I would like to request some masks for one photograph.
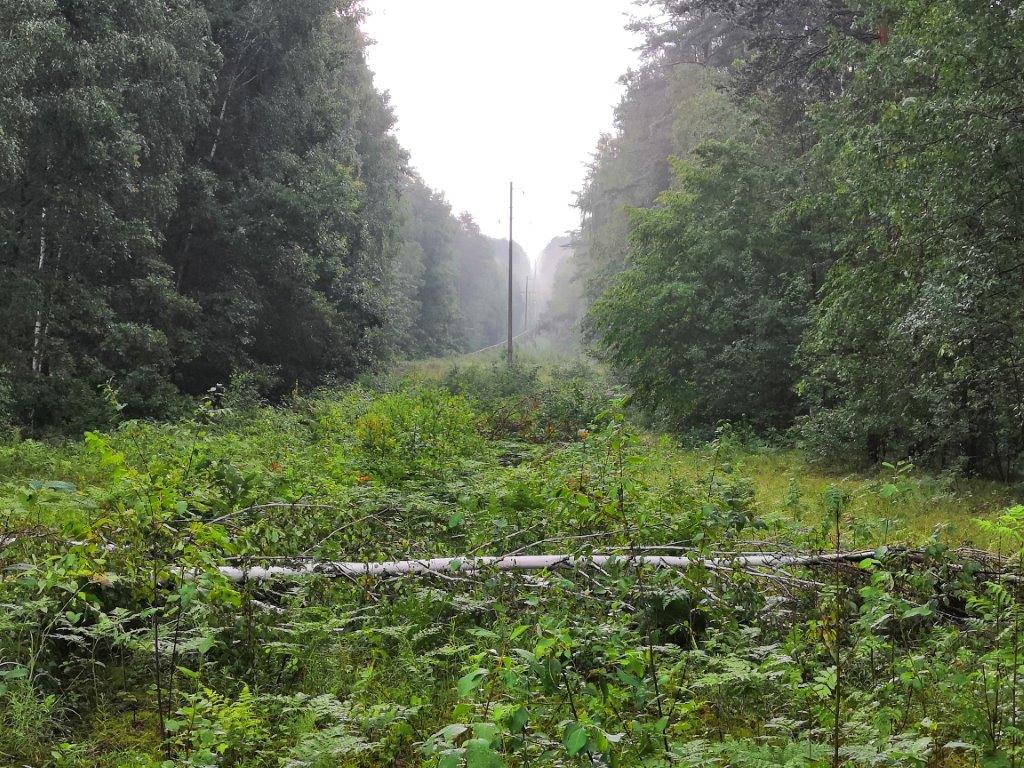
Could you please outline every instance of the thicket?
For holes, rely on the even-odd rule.
[[[583,367],[551,376],[523,367],[453,371],[446,386],[406,380],[379,392],[360,387],[294,399],[281,409],[261,406],[243,389],[208,398],[185,419],[164,424],[133,421],[61,446],[9,439],[0,449],[0,758],[6,764],[52,766],[504,766],[1016,765],[1019,759],[1022,510],[987,515],[985,525],[1001,556],[952,549],[942,536],[905,542],[896,521],[927,486],[904,464],[863,486],[883,516],[853,518],[851,495],[835,485],[816,498],[793,491],[785,507],[765,508],[744,469],[748,452],[727,432],[685,460],[670,443],[636,431]],[[381,560],[510,553],[571,553],[584,565],[534,574],[461,571],[385,579],[317,577],[235,582],[221,569],[332,560]],[[838,547],[864,550],[852,563],[793,568],[745,568],[733,556],[746,551],[830,550]],[[719,559],[681,571],[636,571],[630,554],[679,552]],[[619,553],[618,565],[585,567],[590,553]]]
[[[1024,89],[1024,16],[1015,4],[959,0],[774,2],[656,1],[661,20],[645,24],[648,60],[628,78],[616,133],[601,144],[580,202],[584,214],[578,269],[590,281],[588,331],[597,347],[635,389],[643,402],[673,426],[711,431],[719,421],[746,422],[759,429],[795,426],[806,444],[820,454],[849,461],[913,459],[943,468],[1007,479],[1020,475],[1024,438],[1024,402],[1021,387],[1023,152],[1020,102]]]

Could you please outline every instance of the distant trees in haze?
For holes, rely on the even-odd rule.
[[[409,284],[397,305],[392,321],[400,351],[406,356],[427,357],[480,349],[503,340],[507,333],[507,287],[508,241],[486,236],[468,213],[455,216],[443,196],[432,190],[417,175],[412,175],[404,188],[403,259],[399,273]],[[522,332],[525,316],[526,286],[530,265],[525,251],[516,243],[513,250],[514,284],[513,297],[514,333]]]
[[[582,308],[582,288],[576,256],[576,244],[573,235],[567,234],[552,239],[541,254],[535,270],[535,278],[531,293],[531,326],[536,328],[537,333],[561,348],[570,349],[578,346],[578,325]]]

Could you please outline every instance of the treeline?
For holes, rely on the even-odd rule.
[[[266,396],[354,376],[397,353],[433,354],[498,339],[481,309],[495,315],[493,297],[504,286],[494,260],[494,246],[466,218],[456,222],[447,206],[406,168],[407,159],[390,132],[394,119],[365,62],[360,5],[354,0],[238,0],[16,0],[0,4],[0,399],[0,418],[37,432],[95,427],[116,415],[170,415],[191,396],[241,376]]]
[[[792,429],[821,454],[874,460],[911,457],[946,468],[1007,478],[1021,474],[1024,447],[1024,16],[1018,4],[970,0],[782,0],[655,0],[660,19],[642,26],[647,41],[645,65],[628,75],[616,133],[601,142],[580,200],[584,215],[577,260],[587,287],[587,331],[597,347],[631,383],[638,401],[677,427],[707,431],[721,421],[743,422],[764,432]]]
[[[441,194],[431,189],[417,175],[411,175],[404,186],[402,245],[399,268],[400,284],[399,298],[388,320],[401,352],[406,357],[433,357],[461,351],[474,351],[501,341],[507,334],[507,293],[508,241],[486,236],[468,214],[454,215],[450,206]],[[514,244],[513,331],[518,334],[524,328],[527,277],[529,273],[529,259],[520,245]]]
[[[534,282],[531,288],[530,327],[547,345],[565,352],[579,352],[579,318],[582,307],[582,288],[578,273],[574,239],[569,233],[552,239],[541,254],[537,262]]]

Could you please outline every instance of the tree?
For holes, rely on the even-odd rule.
[[[455,240],[459,309],[464,330],[465,350],[471,351],[504,341],[507,334],[507,296],[508,240],[486,237],[469,214],[463,213],[458,219]],[[513,253],[513,334],[523,331],[526,281],[530,268],[529,259],[521,247],[515,243]]]
[[[674,61],[675,51],[670,48],[651,54],[650,60],[640,69],[624,76],[626,91],[616,111],[616,132],[601,138],[577,202],[582,218],[576,253],[585,300],[589,303],[601,296],[624,265],[631,223],[628,208],[650,206],[672,183],[671,156],[685,157],[705,139],[724,138],[740,130],[740,116],[718,89],[724,78],[719,70],[701,65]]]
[[[865,44],[875,43],[888,10],[879,3],[875,8],[846,0],[647,0],[647,4],[657,8],[656,21],[640,25],[647,37],[647,51],[669,49],[677,60],[697,62],[729,70],[728,88],[737,101],[755,109],[763,117],[768,119],[776,130],[786,132],[804,129],[808,106],[837,98],[850,75],[847,69],[827,65],[838,41],[849,40]]]
[[[531,283],[531,325],[550,340],[563,347],[570,348],[578,346],[581,309],[581,287],[577,272],[577,262],[572,235],[563,235],[552,240],[541,254],[537,264],[535,286]]]
[[[161,230],[172,212],[184,146],[203,107],[216,54],[205,33],[205,15],[194,3],[128,2],[124,0],[88,7],[69,2],[15,3],[13,34],[6,48],[23,47],[13,80],[5,80],[0,104],[16,113],[6,143],[5,161],[15,170],[2,189],[0,223],[4,278],[0,283],[0,361],[11,372],[18,420],[32,424],[81,424],[103,418],[104,407],[99,385],[115,378],[132,407],[162,409],[174,394],[166,379],[176,359],[190,355],[195,346],[188,325],[198,308],[175,294],[169,271],[160,259]]]
[[[404,247],[400,270],[404,285],[392,321],[399,336],[399,349],[408,356],[440,356],[459,348],[461,343],[454,237],[457,224],[444,197],[431,189],[417,176],[412,176],[405,185],[403,193],[405,221],[402,233]]]
[[[366,65],[358,3],[310,0],[285,5],[264,1],[183,0],[170,4],[149,0],[19,0],[0,9],[6,35],[0,41],[0,62],[9,74],[0,85],[0,170],[7,171],[0,195],[0,360],[16,421],[37,431],[95,426],[123,409],[128,416],[167,415],[185,399],[242,372],[256,375],[268,395],[357,374],[387,353],[385,319],[395,287],[394,263],[400,250],[398,199],[405,157],[390,132],[393,118]]]
[[[1007,5],[972,0],[905,0],[891,19],[888,45],[846,44],[841,61],[857,71],[846,94],[821,113],[821,162],[830,168],[833,190],[829,203],[845,226],[837,243],[839,261],[831,272],[803,354],[809,371],[804,387],[815,410],[807,432],[821,448],[894,456],[913,454],[949,466],[1006,477],[1018,472],[1024,441],[1024,281],[1024,218],[1022,103],[1024,96],[1024,16]],[[866,12],[877,16],[886,8],[872,3]]]
[[[696,151],[693,162],[677,162],[677,186],[661,195],[653,208],[636,212],[630,265],[613,287],[594,307],[588,325],[604,355],[624,374],[639,403],[666,417],[675,427],[709,428],[721,420],[744,421],[760,428],[786,428],[799,408],[793,387],[799,375],[793,358],[812,296],[807,277],[814,245],[797,218],[777,216],[780,201],[794,196],[795,176],[784,158],[774,157],[766,146],[729,142],[706,144]]]
[[[351,377],[381,356],[391,265],[398,248],[398,199],[402,155],[389,131],[392,121],[389,109],[374,87],[362,53],[366,43],[358,29],[359,11],[353,3],[312,0],[286,5],[253,0],[238,7],[209,3],[213,37],[223,54],[208,119],[196,135],[187,159],[189,175],[179,194],[179,212],[167,239],[167,261],[174,265],[178,290],[202,306],[201,353],[181,369],[177,380],[186,392],[199,392],[241,370],[259,371],[270,393],[280,393],[297,385],[314,386],[329,377]]]

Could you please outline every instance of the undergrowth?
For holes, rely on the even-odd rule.
[[[10,439],[0,449],[0,764],[51,766],[424,766],[428,768],[595,765],[762,766],[1017,766],[1020,758],[1021,605],[1019,587],[1024,509],[1015,506],[1013,489],[927,476],[902,463],[871,477],[831,475],[794,454],[752,448],[725,427],[710,444],[691,449],[632,427],[615,392],[585,363],[544,370],[521,362],[514,367],[464,365],[435,380],[411,377],[382,386],[327,391],[271,409],[240,392],[214,393],[187,419],[174,423],[131,422],[62,446]],[[373,578],[308,577],[234,581],[224,567],[502,554],[576,554],[582,566],[530,574],[490,571]],[[791,569],[743,567],[733,556],[753,550],[818,552],[864,550],[858,562]],[[720,558],[681,570],[636,569],[626,561],[639,551]],[[622,555],[606,568],[587,567],[586,558],[597,552]],[[997,559],[962,549],[966,543],[986,547]]]

